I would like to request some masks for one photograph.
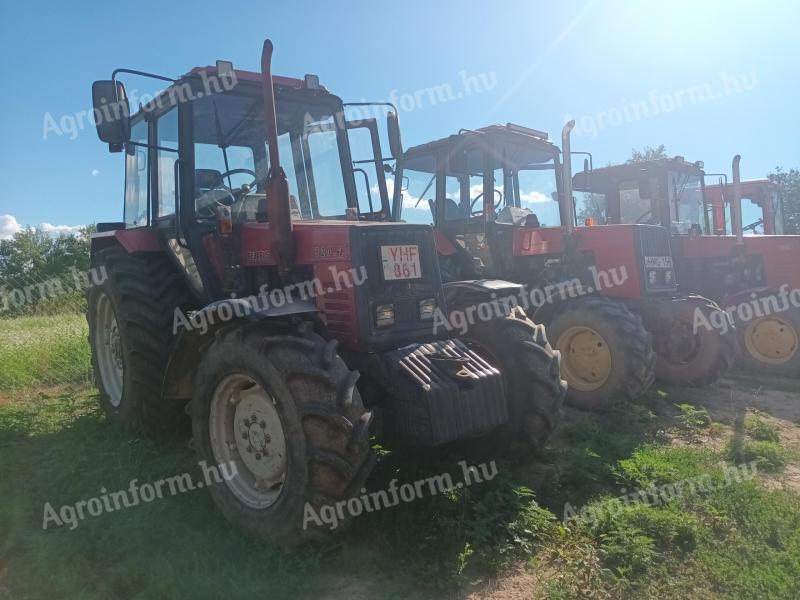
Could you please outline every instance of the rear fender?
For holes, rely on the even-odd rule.
[[[160,237],[152,230],[148,228],[134,228],[132,229],[121,229],[102,231],[92,234],[91,239],[91,252],[93,254],[100,250],[116,244],[125,249],[128,253],[141,252],[166,252],[166,246]]]
[[[586,297],[598,296],[595,292],[575,279],[561,284],[550,285],[543,288],[528,288],[528,299],[530,307],[525,309],[529,316],[535,323],[548,325],[563,304],[568,301]]]
[[[237,323],[252,322],[299,317],[311,318],[319,311],[313,301],[293,299],[280,306],[269,305],[260,296],[251,298],[253,303],[243,298],[235,298],[214,302],[197,311],[186,314],[176,307],[172,328],[177,337],[166,371],[162,388],[164,398],[174,398],[189,399],[192,395],[192,385],[194,373],[200,359],[204,346],[214,340],[216,332],[223,328]]]

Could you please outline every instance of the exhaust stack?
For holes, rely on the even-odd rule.
[[[570,135],[575,126],[575,121],[571,120],[564,125],[562,132],[563,178],[562,186],[563,190],[563,200],[560,204],[560,216],[562,225],[566,228],[567,235],[573,235],[575,230],[574,217],[572,187],[571,146]]]
[[[265,125],[270,164],[267,181],[266,200],[266,214],[272,235],[272,251],[282,275],[286,275],[293,267],[295,255],[295,247],[287,176],[281,166],[278,145],[278,132],[273,79],[271,73],[271,62],[273,47],[272,41],[268,39],[264,42],[261,61]]]
[[[734,155],[732,163],[733,189],[733,197],[731,202],[732,220],[732,225],[736,238],[736,244],[742,247],[744,243],[743,234],[741,191],[740,166],[741,155]]]

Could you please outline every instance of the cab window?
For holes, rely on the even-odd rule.
[[[148,225],[148,187],[149,175],[148,152],[148,123],[142,118],[131,127],[131,143],[126,144],[125,153],[125,180],[124,221],[127,227],[138,227]]]
[[[170,216],[175,214],[175,196],[176,192],[175,169],[175,164],[178,158],[178,110],[174,107],[158,118],[156,122],[156,131],[157,177],[158,217]]]
[[[658,215],[656,209],[656,203],[651,199],[641,198],[638,180],[628,180],[620,183],[619,188],[620,210],[620,224],[657,224]]]

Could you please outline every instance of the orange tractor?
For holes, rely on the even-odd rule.
[[[359,207],[348,132],[360,126],[377,135],[374,121],[346,122],[341,100],[321,86],[316,76],[295,79],[271,75],[272,44],[264,43],[261,73],[234,70],[230,62],[196,69],[177,79],[123,69],[92,85],[98,136],[125,159],[124,221],[99,224],[91,243],[92,264],[106,268],[108,279],[88,292],[88,316],[93,365],[102,402],[109,419],[150,432],[169,433],[179,429],[186,412],[191,416],[194,449],[206,465],[225,465],[232,476],[209,487],[214,500],[229,519],[252,533],[288,543],[332,529],[317,516],[358,497],[374,462],[369,436],[379,434],[393,444],[415,447],[439,446],[462,440],[486,440],[499,449],[542,447],[554,425],[565,393],[557,354],[549,346],[542,330],[516,309],[460,338],[431,327],[435,310],[492,295],[494,288],[514,289],[512,284],[471,282],[443,287],[431,227],[381,222],[390,207]],[[169,83],[163,92],[132,115],[119,74],[156,77]],[[396,117],[390,113],[390,130],[398,134]],[[382,164],[378,146],[371,162]]]
[[[706,319],[727,321],[727,317],[710,299],[678,292],[669,233],[664,227],[637,219],[613,225],[576,227],[571,188],[570,132],[573,124],[568,122],[562,136],[563,154],[543,132],[511,124],[466,131],[405,150],[397,162],[394,191],[393,216],[398,220],[427,204],[435,226],[437,249],[443,274],[449,282],[481,277],[507,279],[524,285],[529,297],[524,308],[547,327],[549,337],[562,355],[562,374],[569,384],[568,401],[588,409],[617,396],[635,397],[645,392],[656,377],[678,385],[705,385],[718,379],[730,366],[736,353],[733,330],[693,330],[694,315],[698,311]]]
[[[610,224],[641,220],[661,224],[670,234],[678,282],[681,290],[701,293],[719,303],[735,323],[744,362],[763,373],[796,376],[800,373],[800,272],[796,260],[800,253],[800,236],[776,235],[744,235],[744,231],[760,228],[769,232],[778,232],[780,210],[774,199],[774,190],[765,182],[740,182],[739,155],[733,159],[733,183],[706,188],[703,164],[686,162],[682,157],[611,166],[575,174],[574,189],[584,191],[587,204],[599,208],[599,218]],[[763,210],[762,217],[743,227],[741,199],[744,194]],[[728,324],[697,318],[696,327],[723,329]]]

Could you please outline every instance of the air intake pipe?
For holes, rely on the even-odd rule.
[[[272,237],[272,251],[282,275],[287,275],[293,266],[295,257],[295,241],[293,235],[290,200],[287,177],[281,166],[279,154],[277,120],[273,79],[271,73],[271,62],[273,47],[272,41],[268,39],[264,42],[261,61],[265,127],[269,154],[269,168],[266,193],[266,211]]]

